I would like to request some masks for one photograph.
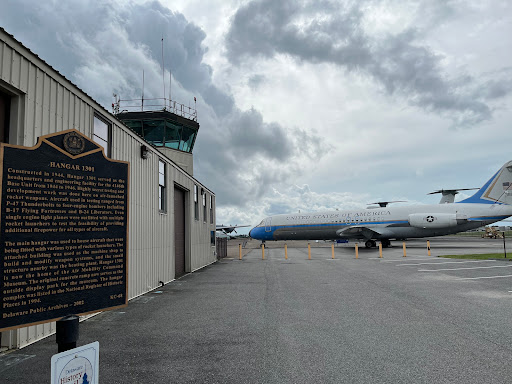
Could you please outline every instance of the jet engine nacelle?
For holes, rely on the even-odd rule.
[[[437,213],[432,214],[426,213],[418,213],[416,214],[410,214],[408,220],[410,225],[414,227],[423,228],[439,228],[452,227],[457,225],[457,214]]]

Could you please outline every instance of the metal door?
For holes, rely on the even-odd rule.
[[[182,277],[185,273],[185,233],[186,230],[185,225],[185,192],[178,188],[174,188],[174,233],[175,265],[175,278]]]

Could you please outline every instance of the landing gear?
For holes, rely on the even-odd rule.
[[[383,248],[387,248],[391,246],[391,243],[389,239],[384,239],[381,241],[382,245]]]
[[[365,242],[365,247],[367,248],[371,248],[376,247],[376,243],[375,241],[370,239]]]

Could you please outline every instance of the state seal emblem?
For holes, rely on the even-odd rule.
[[[63,139],[63,145],[67,152],[68,152],[73,155],[77,155],[83,152],[85,148],[85,142],[84,138],[83,138],[75,132],[71,132],[67,134],[66,134]]]

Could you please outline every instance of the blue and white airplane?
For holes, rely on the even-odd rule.
[[[251,238],[263,241],[278,240],[322,240],[355,239],[364,241],[367,248],[376,247],[376,240],[381,240],[383,247],[389,247],[391,239],[399,239],[429,237],[458,233],[490,224],[512,216],[512,161],[509,161],[481,188],[472,196],[457,203],[392,207],[381,207],[357,210],[329,211],[313,213],[284,214],[267,217],[249,232]]]

